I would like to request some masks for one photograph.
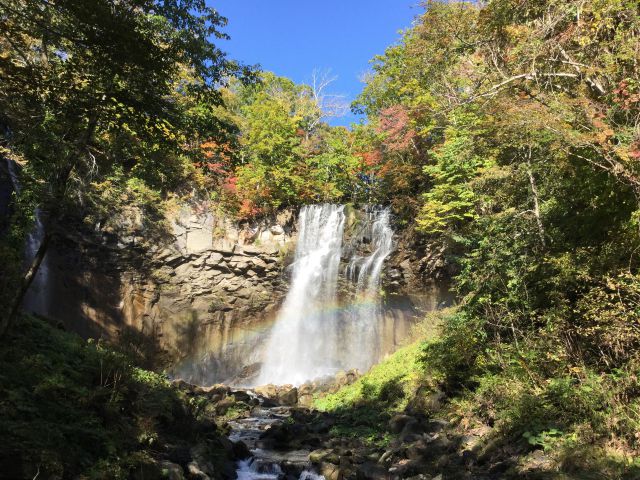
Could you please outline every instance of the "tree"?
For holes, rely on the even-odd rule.
[[[56,224],[70,204],[74,205],[98,172],[105,173],[118,166],[129,175],[148,176],[150,182],[161,188],[167,185],[181,160],[191,154],[186,138],[214,136],[225,130],[212,113],[212,108],[221,102],[217,87],[230,75],[241,75],[243,69],[229,60],[209,39],[225,37],[219,29],[227,22],[201,0],[128,0],[123,2],[58,0],[43,2],[35,0],[0,0],[0,75],[4,81],[0,97],[1,122],[6,129],[4,142],[23,164],[22,175],[25,194],[31,195],[47,217],[44,239],[12,304],[10,319],[18,311],[23,297],[45,254]],[[0,334],[8,328],[8,320],[0,324]]]

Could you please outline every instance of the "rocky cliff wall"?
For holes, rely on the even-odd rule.
[[[49,251],[49,292],[37,292],[48,297],[46,311],[37,312],[62,322],[68,328],[88,338],[102,338],[129,344],[148,357],[153,352],[166,352],[177,373],[218,380],[234,373],[256,354],[259,341],[268,329],[286,289],[283,279],[282,270],[293,241],[293,215],[289,211],[254,225],[238,226],[224,217],[215,215],[201,206],[182,206],[168,218],[169,234],[161,244],[145,244],[145,234],[142,222],[130,221],[126,235],[83,231],[71,228]]]
[[[118,225],[118,230],[65,227],[65,233],[53,246],[49,254],[49,292],[37,292],[49,299],[46,311],[39,312],[64,323],[66,327],[88,338],[105,338],[128,346],[152,365],[167,359],[174,376],[199,384],[210,384],[235,378],[238,382],[254,373],[262,359],[262,349],[286,292],[288,278],[286,266],[292,257],[296,238],[294,211],[286,211],[258,223],[239,225],[214,212],[213,205],[195,204],[176,207],[167,217],[163,235],[151,234],[137,210],[123,212],[109,223]],[[379,329],[383,355],[394,351],[408,335],[414,321],[450,299],[442,282],[424,282],[424,259],[417,258],[415,249],[400,234],[396,242],[396,249],[387,262],[383,282],[385,314]],[[343,269],[354,251],[367,249],[367,239],[357,236],[364,217],[361,211],[347,208],[349,228],[346,234]],[[349,295],[349,284],[343,283],[340,294]]]

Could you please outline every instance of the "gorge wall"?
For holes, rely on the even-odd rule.
[[[67,328],[87,338],[102,338],[129,346],[150,362],[167,361],[173,375],[197,384],[210,384],[223,381],[240,383],[257,372],[274,321],[289,286],[290,265],[297,238],[296,214],[289,210],[259,222],[239,225],[216,213],[210,204],[181,205],[168,215],[166,236],[160,241],[156,236],[152,242],[138,211],[122,212],[116,223],[122,227],[117,230],[66,227],[49,251],[47,261],[47,279],[36,283],[32,295],[40,300],[32,310],[62,323]],[[420,282],[419,264],[399,242],[393,256],[388,259],[382,284],[385,291],[382,323],[379,328],[381,355],[393,352],[409,332],[414,319],[448,301],[446,289]],[[349,208],[345,235],[355,238],[354,227],[364,212]],[[346,251],[368,247],[354,240]],[[346,268],[347,259],[343,257],[340,268]]]

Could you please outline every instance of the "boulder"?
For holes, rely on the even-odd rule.
[[[192,459],[188,466],[188,473],[198,479],[205,480],[214,476],[215,472],[214,467],[210,460],[211,454],[206,444],[199,444],[192,448],[190,451]]]
[[[320,474],[327,480],[341,480],[345,477],[343,471],[340,466],[330,463],[322,463],[320,466]]]
[[[389,429],[391,433],[398,434],[402,432],[408,424],[415,423],[418,421],[414,417],[407,415],[401,414],[397,414],[390,419],[388,423]]]
[[[187,471],[190,479],[199,480],[209,480],[212,478],[205,473],[204,473],[200,467],[197,462],[191,461],[187,466]]]
[[[298,397],[298,405],[309,407],[311,407],[312,406],[314,402],[314,398],[312,394],[299,394]]]
[[[249,449],[245,443],[241,441],[233,442],[233,447],[232,451],[234,458],[240,460],[244,460],[251,457],[251,453]]]
[[[279,391],[277,397],[279,405],[288,406],[295,406],[298,402],[298,389],[295,387],[287,388],[285,387],[284,391]]]
[[[275,385],[271,384],[261,386],[253,388],[255,392],[260,395],[264,397],[271,398],[275,398],[277,395],[277,388]]]
[[[272,235],[277,236],[283,235],[286,233],[281,225],[273,225],[269,227],[269,231],[270,231]]]
[[[237,402],[238,401],[245,402],[245,403],[249,403],[252,399],[251,395],[247,393],[248,392],[241,390],[237,390],[239,391],[235,391],[231,392],[231,394]]]
[[[216,408],[216,413],[219,415],[225,415],[229,409],[230,408],[236,403],[236,400],[231,396],[229,396],[217,403]]]
[[[223,263],[223,255],[217,252],[212,252],[209,256],[205,261],[205,264],[210,267],[214,267],[219,266]]]
[[[356,480],[388,480],[388,475],[386,469],[375,463],[369,462],[365,462],[357,467],[356,472]]]
[[[315,464],[319,464],[323,462],[326,462],[338,465],[340,462],[340,456],[332,450],[326,449],[320,449],[312,451],[309,455],[309,461]]]
[[[406,449],[406,457],[413,460],[423,458],[428,452],[429,447],[423,440],[419,440],[409,445]]]
[[[188,253],[199,253],[205,250],[212,248],[213,242],[212,231],[209,229],[192,229],[187,232],[186,237],[186,249]]]

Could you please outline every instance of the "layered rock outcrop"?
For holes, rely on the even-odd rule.
[[[111,228],[68,227],[48,252],[49,274],[46,311],[38,312],[60,321],[68,328],[86,337],[112,339],[140,354],[152,367],[164,360],[176,377],[202,385],[229,381],[242,385],[259,371],[265,342],[288,287],[287,265],[291,260],[296,238],[296,220],[294,211],[282,211],[276,216],[251,224],[240,225],[215,212],[215,206],[199,203],[175,207],[162,224],[161,234],[151,232],[143,217],[134,209],[124,212],[110,222]],[[414,320],[448,300],[447,292],[436,283],[424,285],[421,260],[400,238],[392,255],[387,261],[382,283],[384,314],[379,330],[383,355],[394,351],[408,334]],[[341,269],[345,268],[354,252],[367,253],[367,237],[358,234],[365,218],[362,211],[347,207],[348,225]],[[339,298],[348,298],[354,286],[345,281],[340,287]]]
[[[86,337],[98,337],[144,346],[167,352],[176,373],[188,379],[209,382],[226,379],[259,354],[260,340],[268,329],[285,291],[282,272],[293,237],[293,215],[289,211],[257,224],[240,226],[201,207],[183,206],[168,218],[169,234],[164,242],[146,244],[141,221],[128,226],[127,235],[104,232],[85,234],[72,230],[50,249],[49,304],[43,314],[63,322],[68,327]]]

